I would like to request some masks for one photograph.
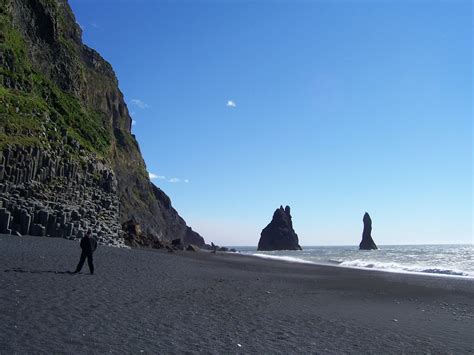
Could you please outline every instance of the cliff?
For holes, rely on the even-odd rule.
[[[0,0],[0,216],[4,216],[0,223],[4,232],[19,232],[51,236],[78,237],[87,227],[93,227],[104,242],[120,245],[124,243],[134,246],[159,246],[178,237],[186,244],[204,245],[203,238],[190,229],[172,206],[169,197],[160,189],[151,183],[137,142],[131,131],[131,119],[112,67],[95,51],[82,43],[82,33],[66,0]]]
[[[258,250],[262,251],[283,250],[302,250],[299,244],[298,237],[293,228],[292,221],[292,217],[290,213],[290,207],[286,205],[285,209],[281,206],[274,212],[272,220],[262,231],[258,246]]]

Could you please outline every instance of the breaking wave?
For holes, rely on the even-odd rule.
[[[474,254],[472,245],[416,245],[412,246],[382,246],[379,250],[369,251],[360,251],[354,247],[305,247],[303,251],[280,251],[264,252],[256,251],[254,247],[247,247],[239,248],[243,253],[262,258],[297,263],[328,265],[351,268],[366,269],[400,273],[410,273],[425,274],[440,276],[448,276],[474,278]]]
[[[392,262],[378,262],[363,260],[353,260],[351,261],[344,261],[339,263],[339,266],[347,267],[362,268],[367,268],[376,270],[380,270],[394,272],[402,272],[423,273],[444,275],[459,276],[474,276],[460,270],[445,268],[436,268],[427,266],[419,265],[414,265],[410,266]]]

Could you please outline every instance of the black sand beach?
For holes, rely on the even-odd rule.
[[[409,275],[280,262],[237,255],[184,252],[169,254],[161,251],[120,249],[100,246],[95,256],[96,275],[90,276],[86,265],[81,274],[72,275],[65,272],[75,268],[80,254],[78,243],[62,239],[4,236],[0,237],[0,353],[181,353],[185,352],[234,353],[472,353],[474,349],[474,281],[455,278]]]

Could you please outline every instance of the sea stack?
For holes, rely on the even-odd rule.
[[[359,245],[359,249],[362,250],[370,250],[377,249],[377,247],[371,236],[372,226],[372,221],[368,213],[366,211],[363,218],[364,227],[362,237],[362,239]]]
[[[272,220],[262,231],[258,246],[258,250],[261,251],[286,250],[303,250],[299,244],[298,237],[293,228],[292,219],[290,212],[290,207],[286,205],[285,209],[281,206],[274,212]]]

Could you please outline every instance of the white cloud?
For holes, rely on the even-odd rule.
[[[235,108],[236,107],[236,103],[234,101],[230,100],[228,100],[226,106],[229,107]]]
[[[183,179],[175,177],[171,178],[167,178],[166,176],[154,174],[149,172],[149,178],[152,180],[164,180],[170,183],[178,183],[185,182],[183,183],[188,183],[191,181],[188,179]]]
[[[149,178],[153,180],[154,179],[158,179],[162,180],[167,178],[165,176],[157,175],[153,173],[149,173]]]
[[[134,126],[135,126],[137,122],[136,121],[132,119],[131,125]]]
[[[139,99],[132,99],[131,102],[133,104],[139,108],[142,109],[146,109],[150,107],[150,106],[141,100]]]

